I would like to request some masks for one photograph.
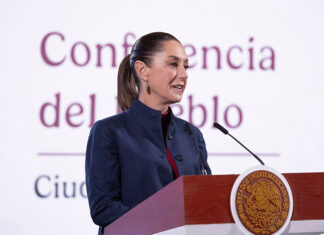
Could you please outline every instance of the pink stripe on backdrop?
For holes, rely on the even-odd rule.
[[[37,156],[74,156],[79,157],[77,156],[83,157],[86,155],[83,153],[70,153],[64,152],[66,153],[62,152],[41,152],[37,154],[39,155]]]
[[[208,153],[208,156],[217,156],[215,157],[222,156],[253,156],[249,153]],[[267,157],[278,157],[281,155],[278,153],[254,153],[258,156]]]

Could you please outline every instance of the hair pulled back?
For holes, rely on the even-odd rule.
[[[172,35],[164,32],[154,32],[143,36],[135,42],[130,54],[125,57],[120,64],[118,71],[118,90],[117,94],[118,104],[121,110],[124,111],[128,109],[132,104],[135,98],[137,97],[140,90],[140,80],[136,72],[135,67],[135,62],[139,60],[143,62],[150,67],[153,56],[157,53],[163,51],[163,42],[171,40],[180,41]]]

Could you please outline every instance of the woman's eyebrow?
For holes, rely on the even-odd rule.
[[[178,61],[181,59],[179,57],[172,55],[171,55],[166,58],[171,58],[177,60]],[[185,58],[184,61],[186,63],[188,63],[188,58]]]

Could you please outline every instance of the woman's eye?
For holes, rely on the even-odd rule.
[[[171,63],[170,65],[174,67],[177,67],[179,65],[176,63]]]
[[[184,65],[185,70],[187,70],[189,66],[188,65]]]

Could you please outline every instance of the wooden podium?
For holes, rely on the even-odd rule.
[[[147,199],[114,222],[105,228],[104,235],[117,234],[175,234],[243,234],[236,225],[231,214],[230,203],[230,195],[232,187],[238,175],[213,175],[209,176],[184,176],[179,178]],[[290,224],[284,234],[317,234],[324,233],[324,173],[288,173],[284,175],[287,180],[291,188],[293,196],[293,212]]]

